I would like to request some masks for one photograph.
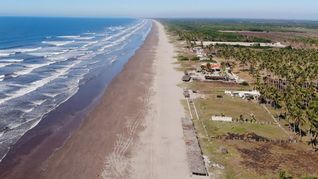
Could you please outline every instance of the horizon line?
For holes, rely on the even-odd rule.
[[[209,16],[203,17],[205,16],[199,17],[176,17],[170,16],[172,17],[148,17],[128,16],[82,16],[68,16],[42,15],[0,15],[0,19],[2,17],[19,17],[24,18],[22,17],[33,18],[84,18],[99,19],[114,18],[118,18],[137,19],[220,19],[239,20],[271,20],[290,21],[307,21],[318,22],[318,19],[310,19],[302,18],[304,19],[286,18],[260,18],[240,17],[207,17]]]

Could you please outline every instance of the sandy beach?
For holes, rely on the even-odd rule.
[[[31,158],[37,155],[32,152],[24,156],[1,177],[4,178],[50,178],[54,179],[73,178],[79,179],[96,178],[184,178],[190,177],[182,128],[181,119],[184,115],[183,107],[180,102],[182,98],[182,89],[176,86],[181,80],[182,73],[175,70],[174,59],[175,54],[173,45],[170,43],[162,25],[154,21],[152,31],[147,38],[143,46],[138,50],[134,56],[125,66],[122,72],[113,80],[96,106],[87,115],[80,126],[63,145],[47,158],[42,161]]]
[[[175,47],[170,43],[162,25],[156,22],[158,29],[159,42],[156,51],[156,56],[154,64],[155,77],[153,84],[154,95],[152,97],[151,109],[145,119],[145,130],[140,134],[138,144],[133,149],[132,167],[133,166],[132,178],[152,178],[156,179],[175,178],[190,178],[190,171],[188,165],[186,153],[186,147],[183,138],[183,133],[181,119],[184,115],[183,107],[179,101],[183,98],[181,89],[177,85],[182,77],[182,73],[174,69],[175,67]]]

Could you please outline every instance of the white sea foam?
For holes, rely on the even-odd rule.
[[[11,55],[12,53],[13,55],[12,51],[11,53],[6,51],[4,52],[5,51],[0,51],[0,57],[7,57]]]
[[[34,108],[31,108],[27,109],[21,109],[19,110],[25,113],[28,113],[34,110]]]
[[[119,33],[112,36],[108,37],[104,39],[103,40],[103,41],[107,41],[117,37],[121,37],[120,38],[112,42],[111,43],[100,48],[98,51],[104,51],[109,48],[114,47],[112,46],[117,45],[124,41],[132,35],[139,30],[144,27],[145,23],[143,20],[142,23],[138,23],[138,24],[131,27]],[[128,32],[130,33],[127,33]]]
[[[81,37],[77,38],[77,40],[91,40],[95,38],[96,37]]]
[[[16,53],[20,53],[31,52],[36,51],[41,49],[43,47],[39,47],[35,48],[15,48],[3,50],[0,50],[0,57],[7,57]]]
[[[63,53],[65,52],[52,52],[48,51],[46,52],[41,52],[27,53],[30,55],[40,57],[47,57],[55,55],[58,55]]]
[[[75,35],[73,36],[58,36],[58,38],[66,39],[75,40],[90,40],[96,38],[93,36],[83,36]]]
[[[37,106],[39,106],[43,104],[45,102],[46,102],[45,98],[44,100],[37,100],[33,101],[33,104]]]
[[[0,75],[0,81],[3,81],[5,77],[5,75]]]
[[[124,26],[117,26],[113,27],[114,26],[107,28],[112,31],[114,31],[121,30],[125,28]]]
[[[36,90],[43,86],[60,77],[61,76],[65,75],[70,69],[79,63],[80,62],[76,62],[62,69],[57,70],[57,72],[46,78],[33,82],[28,85],[28,87],[22,88],[18,90],[11,94],[7,97],[0,99],[0,104],[2,104],[13,99],[23,96]]]
[[[38,47],[34,48],[16,48],[11,50],[16,53],[21,52],[19,53],[31,52],[36,51],[42,49],[42,47]]]
[[[86,54],[85,51],[71,50],[62,54],[51,56],[47,57],[48,60],[55,61],[64,61],[71,58],[76,58]]]
[[[10,129],[14,129],[22,125],[23,124],[25,123],[10,123],[7,127]]]
[[[70,50],[68,49],[66,49],[62,47],[46,47],[39,51],[35,52],[28,53],[29,55],[41,57],[48,57],[56,55],[59,55],[64,53]]]
[[[82,33],[85,35],[95,35],[97,33],[88,32],[86,33]]]
[[[22,62],[25,60],[23,59],[0,59],[0,62],[5,63],[15,63]]]
[[[30,73],[36,69],[46,66],[47,66],[54,63],[55,62],[47,62],[49,63],[38,64],[34,64],[26,65],[26,68],[25,69],[14,72],[14,75],[13,73],[12,77],[16,77],[26,75]]]
[[[94,58],[96,55],[95,53],[91,52],[86,52],[88,53],[82,56],[78,57],[79,60],[86,60]]]
[[[109,44],[109,45],[104,46],[101,48],[97,50],[99,51],[102,52],[100,51],[105,51],[105,50],[114,46],[113,44]]]
[[[145,23],[144,22],[140,24],[139,24],[132,29],[131,30],[130,32],[122,36],[115,41],[114,41],[109,45],[105,46],[98,50],[100,51],[104,51],[106,49],[115,45],[117,45],[129,38],[131,36],[144,27]]]
[[[115,57],[111,57],[113,58],[111,59],[110,64],[112,64],[116,62],[117,61],[117,57],[113,56]]]
[[[13,63],[0,63],[0,68],[2,68],[12,64]]]
[[[45,44],[57,46],[63,46],[76,42],[74,40],[72,41],[42,41],[43,44]]]
[[[98,43],[100,41],[89,41],[89,42],[81,47],[85,48]]]
[[[81,36],[77,35],[72,35],[74,36],[71,35],[69,36],[57,36],[58,38],[71,39],[78,38]]]

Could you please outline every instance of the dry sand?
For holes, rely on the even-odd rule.
[[[159,41],[156,50],[156,54],[154,66],[155,76],[153,84],[153,89],[155,93],[152,99],[151,108],[146,118],[145,125],[145,129],[140,135],[139,142],[133,149],[133,154],[132,163],[133,169],[131,178],[141,179],[139,178],[150,179],[182,179],[189,178],[191,173],[188,166],[185,143],[183,139],[183,132],[181,118],[184,117],[184,112],[183,107],[180,101],[183,98],[182,93],[182,89],[177,86],[182,77],[182,73],[173,68],[178,67],[173,64],[175,61],[175,47],[170,43],[162,25],[156,22],[158,29]]]

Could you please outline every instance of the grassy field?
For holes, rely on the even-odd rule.
[[[194,117],[194,122],[203,152],[211,161],[209,171],[217,178],[242,178],[246,179],[253,178],[279,178],[279,172],[284,171],[293,176],[299,177],[308,176],[313,176],[317,175],[318,159],[318,155],[314,152],[304,143],[292,143],[282,144],[270,142],[255,142],[239,140],[233,140],[215,139],[214,137],[225,135],[229,133],[242,134],[254,133],[259,136],[272,140],[288,140],[289,138],[277,125],[273,124],[241,123],[215,122],[210,120],[212,115],[218,115],[222,114],[236,118],[242,114],[247,117],[252,113],[255,115],[257,121],[273,121],[268,113],[258,103],[250,102],[245,100],[224,95],[224,90],[247,90],[251,87],[230,84],[220,83],[190,82],[182,86],[192,90],[199,90],[200,97],[193,101],[198,111],[200,118],[199,120]],[[228,153],[224,155],[220,150],[221,147],[227,149]],[[185,109],[188,110],[187,102],[183,101]],[[223,98],[217,98],[216,95],[223,95]],[[191,108],[193,114],[196,112]],[[300,159],[299,155],[303,156]]]

